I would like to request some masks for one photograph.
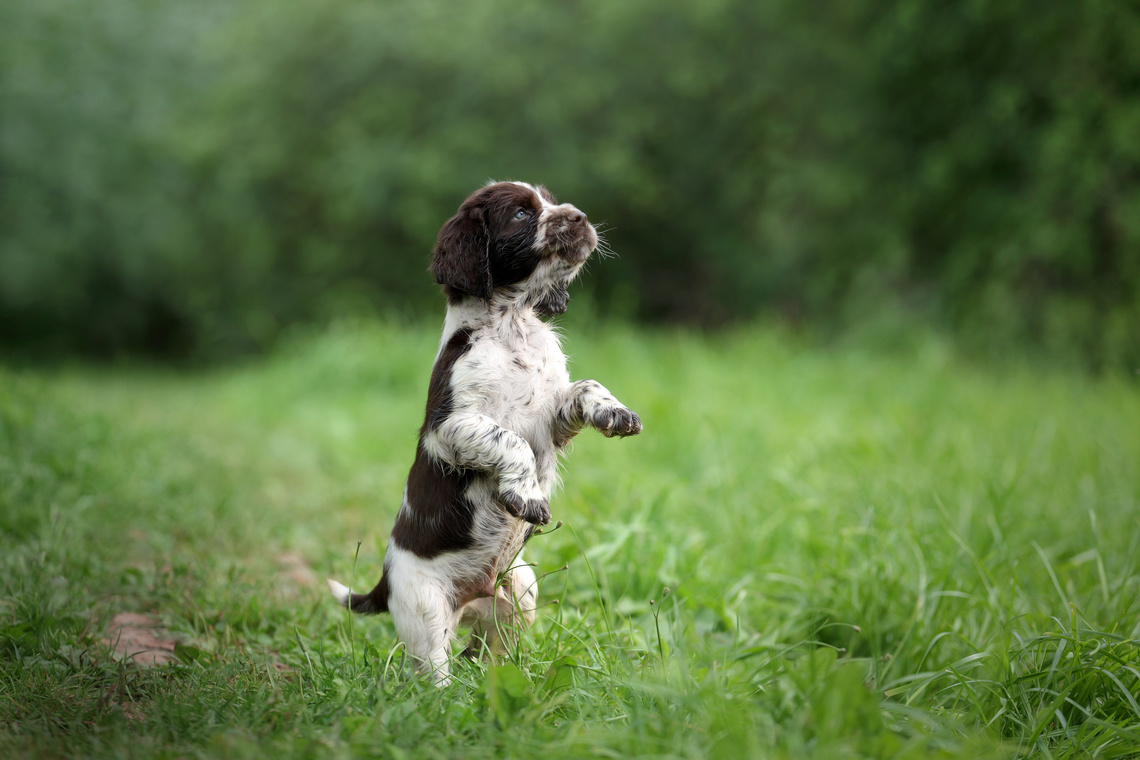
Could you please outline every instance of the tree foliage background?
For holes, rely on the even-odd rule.
[[[90,353],[225,354],[260,349],[290,323],[363,309],[403,315],[439,312],[438,296],[424,268],[436,231],[467,193],[491,177],[539,181],[608,225],[607,238],[619,255],[585,279],[597,308],[635,319],[718,324],[771,312],[836,328],[882,318],[926,321],[990,351],[1029,345],[1097,367],[1140,367],[1140,6],[1130,0],[1053,3],[928,0],[776,0],[485,2],[465,4],[428,0],[195,0],[42,0],[0,4],[0,344]]]

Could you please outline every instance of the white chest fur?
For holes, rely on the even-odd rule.
[[[478,321],[471,325],[470,348],[453,368],[451,383],[454,408],[487,416],[499,426],[518,434],[529,444],[535,456],[540,481],[547,496],[553,487],[556,474],[556,454],[552,442],[552,430],[561,392],[570,384],[566,361],[555,331],[530,310],[490,322]],[[444,345],[451,336],[445,332],[443,340]]]

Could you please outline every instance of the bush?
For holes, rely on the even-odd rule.
[[[772,311],[840,326],[889,306],[951,328],[976,344],[1002,350],[1021,342],[1101,366],[1140,365],[1140,146],[1140,107],[1131,95],[1140,81],[1140,14],[1117,3],[1044,7],[1021,0],[994,5],[903,1],[812,4],[711,0],[696,4],[572,2],[536,6],[484,3],[253,0],[156,5],[138,0],[58,0],[0,8],[0,272],[0,341],[108,353],[123,351],[227,353],[262,348],[288,323],[358,309],[404,314],[440,309],[425,267],[436,230],[468,192],[491,177],[536,180],[612,226],[606,236],[621,257],[587,280],[601,308],[644,319],[716,323]]]

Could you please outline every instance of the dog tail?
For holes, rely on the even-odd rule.
[[[388,604],[389,588],[386,575],[382,577],[372,591],[366,594],[354,593],[347,587],[340,583],[331,579],[327,581],[330,590],[338,603],[354,612],[362,614],[375,614],[388,611]]]

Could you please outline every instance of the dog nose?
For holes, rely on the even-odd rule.
[[[587,218],[585,214],[579,210],[576,209],[567,216],[569,223],[578,224],[585,222]]]

